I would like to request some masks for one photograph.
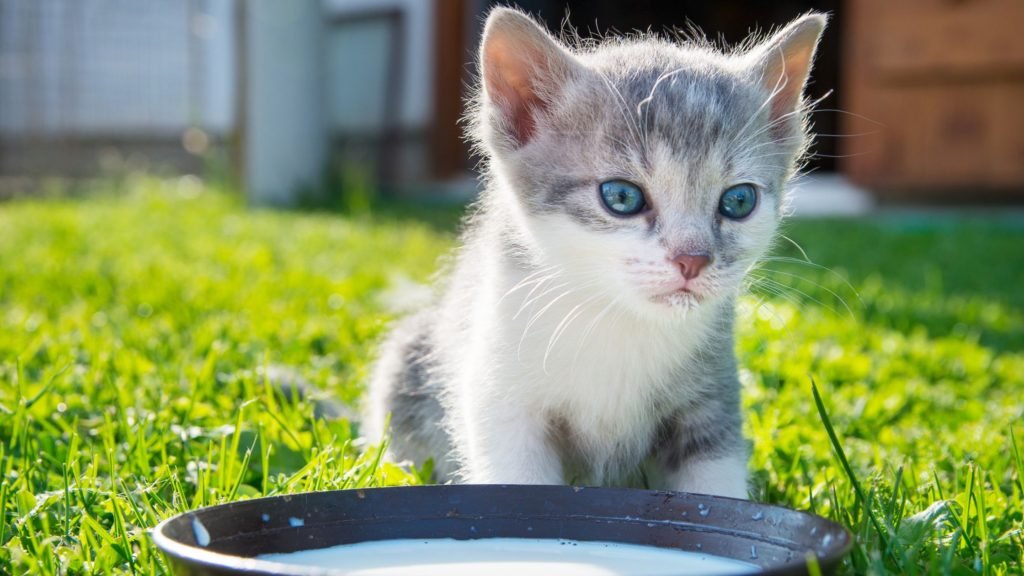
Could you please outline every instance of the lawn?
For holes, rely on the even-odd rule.
[[[263,495],[336,488],[421,483],[421,472],[377,463],[375,447],[357,439],[349,422],[318,420],[310,403],[282,398],[257,375],[268,364],[293,366],[313,382],[351,404],[357,400],[376,344],[389,320],[388,287],[427,280],[454,239],[453,219],[442,211],[418,220],[410,209],[361,211],[357,214],[254,211],[228,196],[172,182],[129,180],[117,192],[76,199],[23,200],[0,204],[0,573],[167,573],[147,533],[159,520],[195,507]],[[1024,418],[1024,221],[1010,217],[914,217],[904,215],[853,221],[803,221],[790,223],[773,256],[752,277],[751,293],[742,300],[738,340],[756,499],[821,513],[850,527],[858,541],[843,571],[850,574],[1020,574],[1024,565]]]

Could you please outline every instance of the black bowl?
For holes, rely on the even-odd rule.
[[[552,486],[450,485],[316,492],[243,501],[206,508],[176,516],[158,525],[153,534],[156,545],[168,556],[177,575],[326,574],[325,570],[299,566],[290,566],[254,559],[256,555],[300,551],[375,540],[440,538],[471,539],[495,537],[565,539],[581,541],[603,541],[656,546],[732,558],[759,565],[767,575],[808,575],[807,557],[815,556],[823,574],[832,574],[852,544],[848,530],[822,517],[747,501],[685,493],[625,489]]]

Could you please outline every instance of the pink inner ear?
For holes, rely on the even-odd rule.
[[[500,108],[518,145],[522,146],[531,140],[536,130],[536,115],[546,105],[537,94],[534,83],[541,68],[538,64],[546,64],[544,56],[525,46],[510,46],[504,42],[502,38],[494,38],[485,48],[485,81],[490,100]]]
[[[523,97],[516,109],[510,111],[510,123],[516,140],[520,145],[524,145],[532,139],[534,135],[536,126],[535,122],[534,115],[543,105],[542,101],[532,94]]]
[[[771,107],[772,111],[771,118],[775,120],[794,111],[798,105],[808,76],[812,51],[808,48],[797,48],[782,54],[777,65],[769,66],[768,75],[765,80],[768,84],[768,88],[774,91],[778,91],[773,98]]]
[[[534,112],[544,104],[533,91],[528,78],[518,77],[506,68],[505,76],[499,71],[495,71],[495,67],[489,67],[487,81],[488,89],[492,100],[501,110],[515,139],[519,145],[525,144],[533,137],[535,130]]]

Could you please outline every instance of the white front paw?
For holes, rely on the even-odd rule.
[[[728,497],[740,499],[748,499],[748,481],[745,459],[736,457],[729,457],[720,459],[691,461],[684,462],[679,470],[670,476],[670,486],[674,489],[679,491]]]

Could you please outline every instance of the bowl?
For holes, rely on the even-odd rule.
[[[850,533],[842,526],[818,516],[749,501],[687,493],[611,488],[587,488],[558,486],[482,485],[442,485],[327,491],[253,499],[200,509],[170,518],[153,529],[154,543],[165,553],[177,575],[307,575],[331,573],[321,569],[277,563],[255,558],[263,554],[294,552],[362,542],[399,539],[450,539],[519,538],[609,542],[663,547],[729,558],[755,564],[767,575],[809,575],[808,558],[815,557],[822,574],[832,574],[852,545]]]

